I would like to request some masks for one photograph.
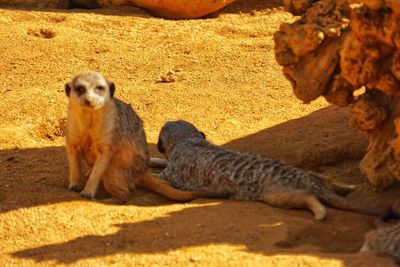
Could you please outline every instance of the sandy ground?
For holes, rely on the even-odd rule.
[[[149,144],[153,155],[158,155],[154,147],[161,125],[168,120],[183,119],[193,122],[216,144],[283,160],[291,164],[323,173],[333,179],[353,183],[362,183],[363,179],[357,166],[366,148],[366,142],[347,126],[347,111],[328,106],[323,99],[306,106],[296,99],[274,58],[273,34],[282,22],[294,20],[292,16],[282,10],[280,0],[239,0],[217,14],[204,19],[176,21],[155,18],[136,8],[122,8],[86,11],[80,10],[22,10],[0,9],[0,248],[0,266],[72,265],[77,266],[395,266],[392,259],[368,253],[357,253],[366,232],[373,228],[373,217],[331,209],[325,222],[316,222],[308,211],[276,209],[261,203],[202,199],[187,203],[177,203],[143,190],[134,192],[128,205],[114,206],[80,199],[78,195],[67,191],[68,167],[64,150],[63,128],[68,100],[64,93],[64,83],[77,73],[88,70],[101,71],[116,84],[116,97],[132,104],[144,121]],[[387,204],[396,192],[392,190],[384,194],[373,193],[363,187],[351,196],[366,202]]]

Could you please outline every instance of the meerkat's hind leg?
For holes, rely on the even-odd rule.
[[[126,203],[129,197],[130,189],[128,178],[129,173],[128,173],[123,169],[113,164],[106,172],[103,178],[103,182],[105,189],[112,197],[111,199],[103,200],[102,202],[110,204],[122,204]]]
[[[152,157],[150,157],[148,165],[149,167],[163,169],[167,166],[168,161],[164,159]]]
[[[312,211],[315,217],[315,219],[320,221],[325,219],[327,213],[326,208],[315,196],[304,191],[298,190],[293,191],[272,191],[265,194],[261,200],[266,203],[272,206],[280,207],[285,208],[306,208]]]

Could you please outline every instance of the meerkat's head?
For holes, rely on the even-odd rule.
[[[77,75],[70,82],[65,85],[65,91],[71,102],[79,104],[82,108],[93,109],[100,109],[114,96],[115,87],[113,83],[106,80],[103,75],[97,72],[85,72]]]
[[[170,150],[178,143],[182,141],[187,139],[198,138],[205,139],[205,134],[197,129],[194,125],[188,122],[181,120],[178,121],[166,122],[162,128],[160,132],[157,147],[160,152],[167,155]]]

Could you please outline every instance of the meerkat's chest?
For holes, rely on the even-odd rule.
[[[78,124],[70,128],[69,137],[70,141],[77,147],[81,154],[83,158],[89,166],[93,165],[96,159],[99,155],[105,146],[111,146],[112,140],[112,136],[103,129],[105,127],[99,127],[95,125]]]
[[[87,135],[86,138],[83,139],[80,145],[80,150],[83,157],[83,158],[89,166],[92,166],[94,163],[99,153],[96,143],[91,135]]]

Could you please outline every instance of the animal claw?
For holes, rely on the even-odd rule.
[[[85,191],[81,191],[80,194],[81,197],[87,199],[94,199],[94,195],[91,193]]]
[[[82,188],[78,185],[74,185],[70,184],[68,187],[68,189],[69,191],[78,192],[78,193],[82,191]]]

